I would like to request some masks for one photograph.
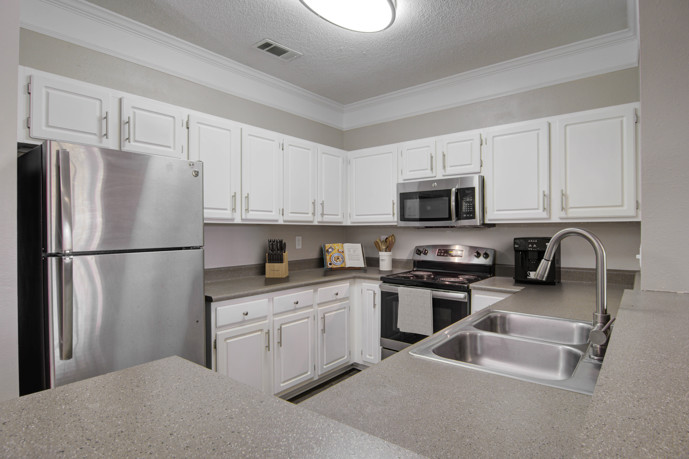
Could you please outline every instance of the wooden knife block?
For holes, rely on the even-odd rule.
[[[284,259],[282,263],[268,263],[267,260],[268,256],[266,253],[265,274],[265,278],[284,278],[288,277],[289,273],[288,268],[288,255],[286,251],[284,254]]]

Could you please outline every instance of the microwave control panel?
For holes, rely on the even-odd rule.
[[[463,188],[459,188],[459,201],[458,203],[459,207],[458,216],[459,220],[471,220],[476,219],[476,202],[475,204],[476,189],[473,187],[465,187]]]

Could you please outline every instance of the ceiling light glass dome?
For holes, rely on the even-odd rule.
[[[317,15],[330,22],[343,28],[360,32],[377,32],[387,28],[395,21],[396,0],[300,0],[304,5]]]

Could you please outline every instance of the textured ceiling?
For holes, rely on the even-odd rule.
[[[337,102],[347,104],[559,46],[621,30],[627,28],[627,0],[397,0],[398,9],[396,22],[385,31],[372,34],[358,33],[339,28],[317,17],[296,0],[87,0],[90,2]],[[301,57],[288,63],[252,48],[254,44],[266,37],[302,53]]]

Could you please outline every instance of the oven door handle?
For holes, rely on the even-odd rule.
[[[431,289],[432,298],[444,299],[460,301],[467,301],[469,295],[465,292],[457,292],[443,291],[435,290]],[[385,284],[381,284],[380,287],[381,292],[398,293],[399,287],[395,285]]]

